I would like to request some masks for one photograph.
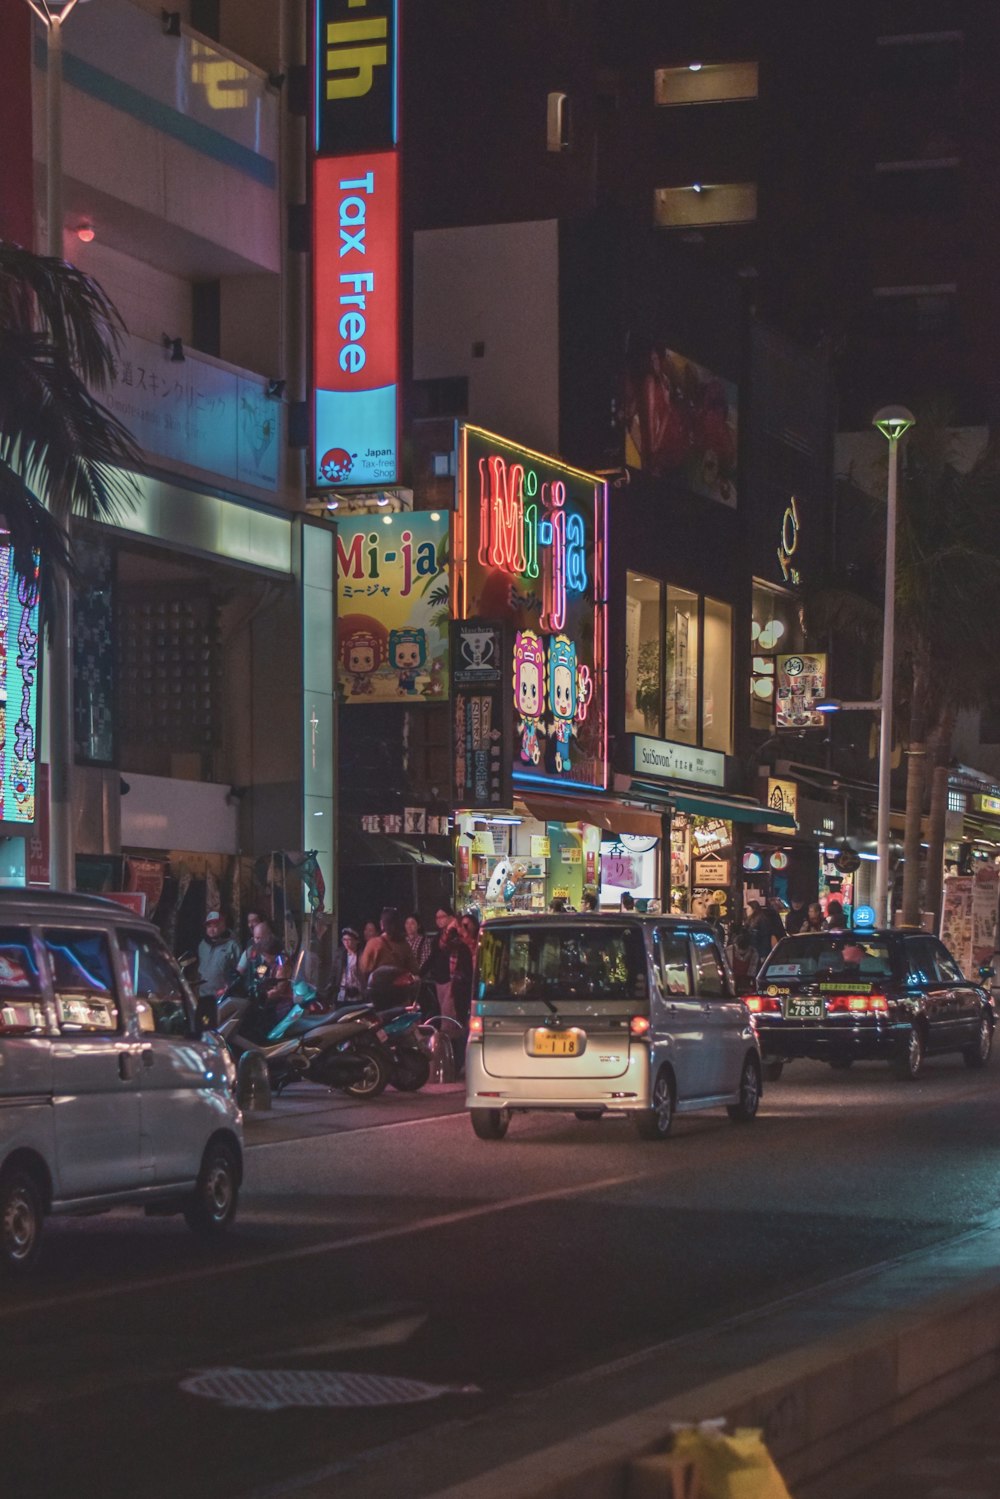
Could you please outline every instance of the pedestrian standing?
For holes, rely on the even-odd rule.
[[[381,931],[366,944],[359,959],[358,970],[366,986],[376,968],[393,967],[414,974],[416,969],[412,953],[406,938],[405,927],[397,909],[393,907],[387,907],[382,911],[380,921]]]
[[[807,918],[807,904],[804,900],[793,897],[790,901],[790,907],[785,917],[785,928],[786,934],[791,935],[797,934],[805,925]]]
[[[823,912],[819,902],[812,902],[808,905],[805,921],[800,929],[804,933],[815,933],[825,931],[825,926]]]
[[[360,954],[360,935],[354,928],[348,927],[341,932],[341,943],[334,958],[331,987],[338,1004],[346,1004],[360,997],[362,988],[361,979],[358,969],[358,961]]]
[[[474,960],[478,943],[480,922],[475,913],[470,911],[465,913],[461,918],[459,924],[461,937],[469,949]]]
[[[760,901],[755,901],[750,904],[747,926],[751,942],[755,949],[760,963],[766,959],[777,942],[767,907]]]
[[[404,922],[406,938],[415,962],[417,972],[421,973],[430,954],[434,939],[425,933],[419,917],[415,914],[411,914],[406,917]]]
[[[710,903],[706,910],[706,919],[721,947],[725,945],[725,930],[721,918],[721,907],[716,903]]]
[[[832,899],[827,902],[826,918],[824,926],[826,930],[842,930],[846,929],[846,923],[843,906],[839,900]]]
[[[218,997],[230,984],[236,976],[240,954],[237,942],[228,930],[220,912],[214,909],[208,912],[205,919],[205,936],[198,946],[198,963],[200,978],[199,991],[200,997]]]
[[[731,941],[726,950],[733,976],[737,984],[737,990],[739,994],[741,982],[746,987],[753,981],[759,969],[760,959],[751,939],[750,934],[745,926],[740,925],[734,928]]]

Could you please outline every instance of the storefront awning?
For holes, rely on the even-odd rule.
[[[720,818],[724,820],[754,824],[766,824],[774,828],[795,832],[798,822],[788,813],[778,811],[756,802],[716,794],[703,796],[662,786],[651,786],[633,780],[631,787],[633,793],[669,803],[675,810],[698,816]]]
[[[377,865],[396,866],[422,865],[452,868],[450,863],[409,843],[381,834],[363,832],[342,828],[339,853],[340,862],[345,866],[358,865]]]
[[[580,821],[600,828],[610,833],[626,833],[662,837],[662,814],[624,805],[612,800],[566,798],[559,800],[525,794],[521,799],[529,813],[540,822],[559,822]]]

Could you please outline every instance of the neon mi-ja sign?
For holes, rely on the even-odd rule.
[[[479,460],[479,564],[542,582],[542,606],[538,620],[541,630],[557,632],[565,628],[567,593],[582,594],[588,585],[584,518],[578,511],[566,508],[566,487],[562,479],[540,482],[536,470],[494,454]]]

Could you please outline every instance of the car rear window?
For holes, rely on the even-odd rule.
[[[644,999],[648,996],[645,946],[638,926],[613,926],[606,923],[549,925],[536,920],[520,926],[484,927],[479,943],[476,995],[479,1000],[575,999],[586,1000]]]
[[[842,975],[849,978],[890,979],[893,974],[892,956],[888,942],[883,938],[848,932],[833,932],[820,934],[790,937],[780,941],[768,957],[758,976],[758,982],[797,979],[835,980]]]

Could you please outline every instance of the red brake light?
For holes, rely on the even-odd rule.
[[[833,996],[827,1002],[827,1010],[828,1014],[843,1013],[888,1013],[888,997],[880,992],[866,995],[856,994],[846,994]]]
[[[766,1012],[771,1013],[781,1013],[782,1007],[780,999],[778,997],[755,994],[745,996],[745,1002],[749,1010],[754,1013]]]
[[[648,1033],[650,1026],[650,1021],[648,1017],[641,1015],[636,1015],[630,1018],[630,1031],[633,1036],[642,1036]]]
[[[483,1019],[481,1015],[472,1015],[469,1019],[468,1027],[470,1037],[482,1036],[483,1031]]]

